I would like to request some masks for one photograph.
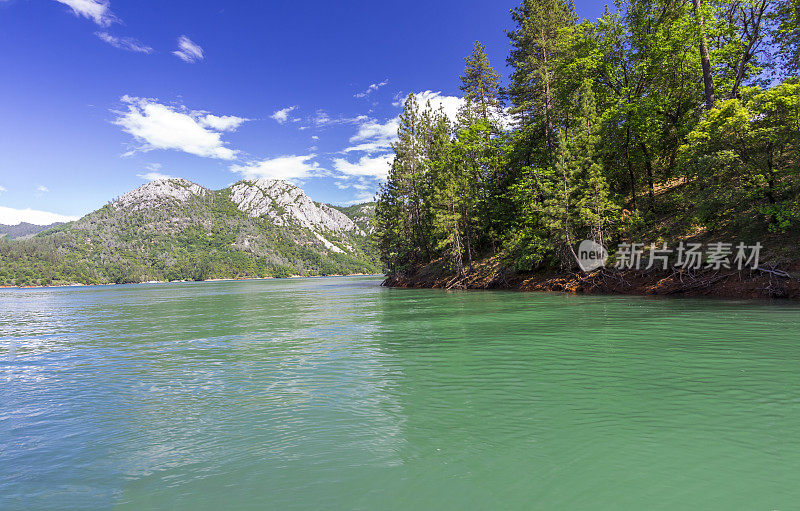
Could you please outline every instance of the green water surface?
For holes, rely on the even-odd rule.
[[[800,307],[788,304],[490,292],[380,289],[379,279],[362,277],[0,291],[0,510],[73,509],[121,509],[234,510],[238,509],[489,510],[800,510]]]

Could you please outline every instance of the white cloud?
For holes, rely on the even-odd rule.
[[[230,160],[235,159],[238,152],[227,147],[221,139],[222,132],[233,130],[248,119],[231,116],[217,116],[197,111],[188,111],[184,106],[174,107],[161,104],[154,99],[125,96],[120,99],[128,105],[128,112],[116,112],[118,116],[113,123],[120,126],[142,144],[137,150],[146,151],[156,149],[174,149],[199,156]]]
[[[367,96],[373,92],[386,85],[390,82],[388,79],[381,82],[371,84],[365,91],[355,94],[354,97],[359,98],[363,98]]]
[[[399,123],[399,116],[384,123],[380,123],[373,119],[367,121],[360,125],[357,133],[348,140],[355,145],[344,149],[345,153],[356,151],[359,152],[373,153],[385,151],[391,148],[391,144],[396,140]]]
[[[370,120],[362,124],[359,128],[358,133],[350,138],[350,142],[352,143],[364,141],[376,138],[383,139],[396,137],[399,125],[399,118],[397,117],[384,123],[379,123],[374,120]]]
[[[33,210],[29,208],[25,209],[17,209],[0,206],[0,224],[9,225],[17,225],[20,223],[25,222],[37,225],[48,225],[57,222],[67,222],[77,220],[77,217],[67,216],[45,211]]]
[[[37,191],[42,193],[46,193],[50,191],[48,188],[42,185],[41,185],[37,187]]]
[[[258,161],[243,165],[234,165],[230,167],[230,171],[242,174],[245,178],[249,179],[268,178],[272,179],[295,180],[322,176],[324,173],[317,162],[313,161],[316,156],[314,153],[307,155],[293,155],[281,156]]]
[[[355,163],[343,158],[334,158],[333,163],[334,169],[342,173],[344,177],[368,177],[378,179],[385,179],[394,159],[394,153],[385,153],[390,150],[393,142],[397,140],[397,133],[400,122],[399,115],[382,123],[374,119],[368,119],[360,124],[358,132],[349,139],[351,146],[344,149],[343,153],[359,152],[364,154]],[[426,109],[430,103],[430,108],[437,110],[441,107],[450,120],[455,122],[459,109],[463,104],[463,99],[455,96],[445,96],[440,92],[428,91],[413,94],[421,109]],[[402,102],[398,101],[394,106],[402,106]]]
[[[146,181],[152,181],[168,179],[173,179],[173,176],[165,174],[158,172],[148,172],[143,174],[137,174],[137,178],[138,177]]]
[[[102,40],[114,47],[128,51],[148,54],[152,53],[153,49],[133,38],[127,37],[117,37],[107,33],[108,32],[96,32],[95,35]]]
[[[333,158],[333,164],[334,168],[346,177],[370,177],[384,180],[387,176],[394,158],[394,154],[390,153],[375,157],[371,157],[367,155],[361,157],[358,161],[354,163],[342,158]]]
[[[397,132],[400,120],[398,116],[383,123],[370,119],[360,125],[357,134],[350,138],[351,144],[355,144],[343,150],[344,153],[355,152],[363,152],[369,154],[373,154],[389,150],[392,144],[397,138]],[[441,92],[425,91],[413,94],[421,109],[426,109],[429,102],[432,109],[437,110],[441,107],[451,121],[455,123],[459,109],[464,103],[463,99],[455,96],[443,96]],[[398,107],[402,106],[402,101],[399,100],[393,104]]]
[[[294,106],[290,106],[283,109],[278,110],[271,115],[270,117],[275,120],[280,124],[282,124],[288,120],[288,115],[298,107]]]
[[[344,205],[350,205],[373,201],[377,192],[377,187],[375,183],[370,184],[367,182],[371,178],[359,177],[354,180],[346,177],[347,180],[343,181],[336,181],[335,184],[340,190],[355,189],[356,191],[354,199],[341,203]]]
[[[463,98],[443,95],[441,92],[435,92],[428,90],[426,91],[414,94],[414,95],[420,110],[425,110],[429,101],[432,109],[436,111],[441,107],[451,122],[456,122],[458,111],[464,103]]]
[[[178,42],[179,49],[171,53],[188,63],[193,63],[203,59],[204,57],[204,52],[202,48],[186,36],[184,35],[179,37]]]
[[[375,192],[360,192],[356,194],[355,199],[341,203],[345,206],[348,206],[365,203],[366,202],[371,202],[375,200]]]
[[[308,120],[311,123],[316,127],[324,127],[333,125],[348,124],[357,124],[369,120],[369,117],[365,115],[361,115],[354,117],[350,117],[342,116],[332,117],[326,112],[320,109],[316,112],[314,117]],[[307,126],[300,129],[307,129]]]
[[[371,154],[385,151],[391,149],[391,145],[394,139],[382,139],[363,143],[348,147],[343,150],[344,153],[355,152],[363,152]]]
[[[444,95],[439,91],[433,91],[427,90],[422,92],[414,93],[413,94],[421,111],[426,109],[428,101],[430,101],[430,105],[433,110],[438,110],[441,106],[451,122],[456,122],[458,111],[464,103],[464,99],[456,96],[448,96]],[[403,95],[399,92],[394,98],[393,106],[398,107],[402,107],[408,95]]]
[[[249,120],[249,119],[229,115],[227,116],[218,116],[211,114],[206,114],[198,119],[201,124],[205,127],[220,131],[235,131],[240,125]],[[201,115],[206,112],[197,112]]]
[[[93,21],[98,25],[106,27],[119,20],[110,11],[108,0],[54,0],[60,3],[69,6],[76,16],[82,16]]]
[[[456,123],[458,111],[465,104],[465,100],[459,97],[442,95],[442,92],[435,92],[429,90],[414,94],[416,100],[421,110],[426,109],[429,100],[432,109],[437,110],[441,107],[452,123]],[[515,122],[512,115],[508,114],[508,109],[494,109],[490,114],[503,130],[513,129]],[[396,106],[401,106],[405,99],[392,103]]]
[[[361,191],[366,191],[374,189],[376,187],[373,185],[367,184],[365,177],[358,177],[356,181],[349,180],[345,181],[336,181],[335,184],[339,189],[344,190],[351,188]],[[341,179],[348,179],[350,178],[345,176]]]
[[[137,177],[147,181],[152,181],[166,179],[172,179],[173,176],[165,174],[161,172],[162,165],[157,163],[153,163],[146,166],[147,172],[141,174],[137,174]]]
[[[6,187],[0,186],[0,194],[2,194],[2,193],[7,191]]]

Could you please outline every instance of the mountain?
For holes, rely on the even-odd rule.
[[[15,225],[8,225],[0,224],[0,237],[7,236],[11,239],[15,239],[26,238],[47,230],[49,229],[64,224],[60,222],[47,225],[39,225],[23,222]]]
[[[340,208],[315,202],[299,188],[285,181],[264,179],[240,181],[223,190],[211,190],[184,179],[166,179],[151,182],[125,194],[78,220],[44,232],[28,240],[0,241],[0,285],[25,285],[78,283],[89,284],[224,278],[305,276],[380,272],[380,267],[369,231],[368,208]]]
[[[336,209],[344,214],[349,218],[364,232],[371,235],[375,229],[372,223],[372,220],[375,216],[375,202],[369,202],[346,207],[332,206]]]

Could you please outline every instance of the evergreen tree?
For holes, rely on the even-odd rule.
[[[603,167],[598,154],[600,145],[600,121],[596,107],[596,100],[590,80],[585,80],[578,92],[579,111],[574,133],[571,139],[569,155],[571,159],[570,165],[574,168],[573,173],[578,175],[580,183],[577,203],[578,209],[578,224],[584,227],[585,237],[601,244],[605,242],[608,227],[616,208],[610,199],[609,190]]]
[[[463,92],[467,107],[476,112],[477,117],[489,125],[494,124],[494,117],[499,106],[498,96],[499,84],[499,75],[492,67],[486,55],[484,46],[477,40],[473,46],[473,50],[470,56],[465,59],[466,67],[461,79],[462,84],[460,88]]]
[[[466,100],[453,129],[442,113],[415,106],[410,97],[401,116],[395,163],[378,205],[382,258],[391,269],[399,271],[443,257],[458,282],[466,276],[475,259],[498,253],[520,270],[576,265],[575,243],[586,238],[608,245],[639,230],[655,238],[670,233],[680,237],[701,228],[709,232],[743,232],[745,222],[777,232],[800,228],[800,177],[797,171],[800,98],[797,77],[788,76],[779,84],[769,72],[767,51],[774,48],[785,63],[784,74],[797,73],[798,0],[627,0],[595,22],[577,22],[571,0],[525,0],[511,13],[516,28],[508,34],[512,47],[508,62],[513,71],[505,94],[518,121],[512,130],[498,130],[492,114],[499,110],[499,77],[491,68],[482,45],[476,42],[460,81]],[[639,209],[643,189],[649,197],[647,210]]]
[[[557,116],[555,101],[556,71],[559,48],[563,46],[564,29],[574,24],[576,19],[573,0],[523,0],[522,4],[511,11],[512,18],[516,25],[515,29],[508,33],[512,47],[507,63],[512,67],[511,82],[508,92],[512,102],[512,112],[518,113],[522,125],[536,124],[546,147],[551,151],[555,149]]]
[[[468,221],[465,202],[468,183],[460,166],[462,160],[456,146],[450,145],[447,152],[439,159],[431,163],[436,174],[434,205],[434,230],[437,240],[436,248],[446,259],[458,278],[463,278],[465,274],[463,261],[465,245],[465,225]]]
[[[413,94],[409,94],[403,105],[403,110],[399,118],[398,139],[393,145],[395,155],[386,184],[382,187],[376,207],[376,218],[379,242],[386,264],[393,269],[404,267],[421,262],[420,253],[428,243],[423,232],[423,187],[422,144],[420,140],[421,131],[419,111],[416,98]]]

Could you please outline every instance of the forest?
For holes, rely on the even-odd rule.
[[[469,273],[477,261],[496,256],[516,272],[576,268],[575,244],[590,239],[610,248],[622,241],[739,240],[764,242],[774,257],[795,257],[800,219],[800,78],[800,0],[631,0],[613,5],[597,20],[581,20],[570,0],[525,0],[510,13],[515,27],[507,33],[510,44],[505,75],[489,62],[481,42],[475,42],[459,82],[465,101],[454,123],[440,110],[418,104],[412,94],[405,100],[390,176],[380,192],[376,210],[376,236],[381,258],[390,274],[411,274],[437,260],[457,279]]]
[[[265,217],[253,218],[238,209],[230,199],[230,189],[222,189],[184,202],[168,201],[154,208],[118,208],[111,203],[77,221],[55,227],[28,239],[13,240],[0,236],[0,286],[44,286],[74,284],[122,284],[155,281],[199,281],[212,279],[272,278],[363,273],[376,273],[380,268],[370,237],[345,233],[325,233],[331,239],[348,245],[351,249],[346,254],[326,250],[312,232],[290,221],[280,227]],[[363,216],[372,210],[369,204],[340,209],[365,227]]]

